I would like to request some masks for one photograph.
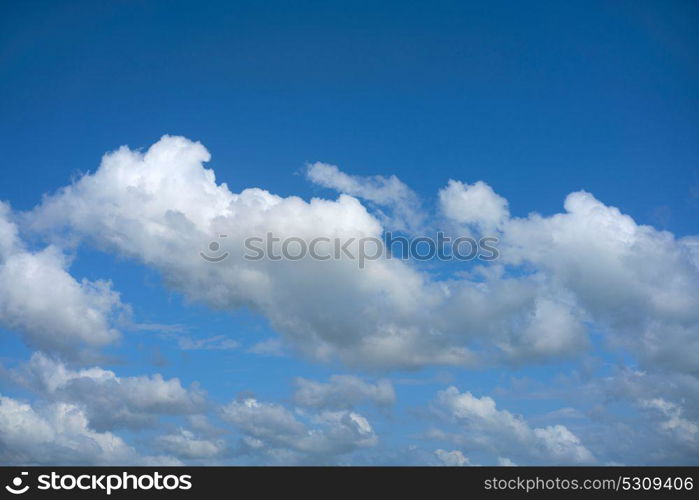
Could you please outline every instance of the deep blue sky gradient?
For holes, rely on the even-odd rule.
[[[681,235],[696,230],[697,202],[689,190],[699,184],[699,68],[697,60],[699,5],[693,2],[104,2],[4,2],[0,19],[0,132],[5,166],[1,174],[2,196],[21,209],[32,207],[41,194],[64,184],[74,173],[95,168],[102,154],[123,144],[146,147],[166,132],[200,140],[211,150],[217,176],[235,189],[257,185],[282,194],[312,195],[316,191],[295,173],[306,161],[323,160],[356,174],[394,173],[428,198],[450,178],[487,181],[510,202],[514,214],[559,212],[565,194],[583,188],[641,221],[663,225]]]

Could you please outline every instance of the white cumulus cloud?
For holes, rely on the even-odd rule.
[[[114,372],[97,367],[75,370],[70,369],[61,362],[35,352],[27,364],[14,372],[15,380],[51,401],[70,403],[80,407],[89,421],[91,427],[100,431],[123,427],[136,428],[155,425],[160,415],[187,415],[199,413],[205,409],[206,399],[203,391],[196,386],[188,388],[183,387],[178,379],[165,379],[159,374],[148,376],[119,377]]]
[[[132,464],[153,465],[178,465],[178,460],[164,456],[142,456],[120,438],[111,432],[96,432],[89,427],[88,419],[82,409],[75,405],[67,403],[55,403],[37,409],[28,404],[11,398],[0,396],[0,459],[3,464],[20,465],[114,465]]]
[[[360,414],[352,411],[323,411],[304,416],[308,423],[303,422],[298,415],[278,404],[262,402],[254,398],[246,398],[231,402],[222,409],[222,418],[233,425],[243,436],[243,442],[247,453],[266,463],[285,462],[324,464],[335,462],[341,456],[362,448],[374,447],[379,440],[367,419]]]
[[[595,461],[594,455],[582,444],[579,438],[563,425],[556,425],[539,428],[533,428],[520,416],[515,415],[506,410],[498,409],[494,400],[487,396],[479,398],[468,392],[460,392],[457,388],[452,386],[438,393],[434,405],[435,411],[445,419],[455,423],[460,432],[453,437],[463,446],[482,450],[491,453],[496,457],[508,456],[521,457],[531,463],[578,464],[588,464]]]
[[[27,344],[34,348],[75,358],[113,342],[119,338],[119,332],[112,326],[113,316],[124,310],[118,293],[112,290],[110,281],[91,281],[85,279],[78,281],[68,273],[70,259],[53,245],[37,251],[29,251],[19,236],[17,225],[10,220],[11,211],[8,205],[0,202],[0,326],[21,333]]]

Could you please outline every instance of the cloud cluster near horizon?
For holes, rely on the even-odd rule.
[[[591,350],[592,332],[600,336],[605,349],[633,356],[644,378],[678,380],[672,399],[644,394],[628,396],[641,412],[658,421],[658,431],[697,443],[699,342],[699,236],[677,237],[641,224],[583,190],[567,195],[561,214],[512,216],[506,199],[484,182],[447,181],[433,210],[425,209],[418,195],[396,177],[350,176],[331,164],[313,163],[305,171],[310,182],[339,192],[337,199],[282,197],[255,186],[235,194],[203,165],[211,158],[205,146],[182,137],[165,136],[144,152],[123,147],[106,155],[97,170],[45,197],[31,212],[14,213],[6,203],[0,204],[0,326],[19,333],[35,354],[14,378],[50,404],[40,409],[5,397],[0,408],[0,442],[13,447],[22,440],[12,432],[12,418],[45,428],[48,441],[70,415],[71,430],[98,444],[95,461],[104,462],[108,442],[114,462],[131,460],[131,449],[111,433],[115,428],[153,426],[163,414],[196,419],[212,411],[199,387],[183,388],[178,380],[155,376],[122,377],[101,368],[71,368],[65,365],[92,363],[102,348],[120,340],[120,319],[132,313],[108,280],[79,280],[69,274],[71,245],[85,244],[159,271],[167,288],[212,309],[230,311],[248,307],[268,320],[285,346],[306,359],[322,363],[340,362],[349,370],[384,374],[440,366],[471,368],[525,366],[583,357]],[[389,380],[372,383],[350,376],[331,378],[327,384],[298,379],[293,409],[253,398],[235,399],[213,411],[241,435],[238,446],[228,447],[214,430],[192,423],[155,440],[172,460],[254,455],[253,461],[324,463],[353,451],[375,447],[379,439],[372,424],[353,407],[367,402],[390,408],[397,398]],[[378,259],[359,269],[349,260],[250,261],[243,258],[243,240],[270,232],[281,237],[380,238],[386,229],[414,232],[437,226],[458,234],[495,235],[499,238],[500,260],[435,272],[402,260]],[[463,450],[476,449],[516,463],[594,463],[603,457],[563,424],[535,426],[497,406],[492,398],[450,388],[435,395],[434,414],[450,431],[433,428],[430,435]],[[230,258],[218,266],[198,258],[198,252],[219,234],[226,234]],[[461,450],[436,450],[435,461],[466,464],[470,459]],[[32,249],[20,236],[40,237],[47,246]],[[696,447],[680,456],[698,458]],[[13,454],[8,461],[32,461]]]

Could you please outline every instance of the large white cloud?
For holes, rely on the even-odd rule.
[[[494,400],[449,389],[440,393],[434,406],[459,426],[457,434],[441,434],[463,449],[428,451],[431,460],[456,463],[472,458],[467,445],[516,462],[588,463],[596,457],[616,455],[603,445],[611,431],[632,441],[655,425],[658,461],[696,457],[696,451],[686,447],[674,454],[662,447],[661,436],[679,449],[681,440],[695,447],[699,401],[699,237],[680,238],[637,222],[583,190],[567,196],[562,214],[512,217],[506,200],[482,181],[469,184],[453,180],[438,194],[441,213],[458,230],[498,234],[499,261],[440,268],[436,274],[397,259],[369,261],[363,270],[351,259],[280,261],[243,259],[244,239],[253,236],[354,238],[381,237],[385,229],[417,230],[425,220],[417,195],[395,177],[352,177],[329,165],[318,163],[307,168],[309,180],[342,193],[336,200],[281,197],[255,187],[234,194],[204,166],[210,155],[202,145],[180,137],[164,137],[143,153],[124,147],[104,157],[98,169],[50,196],[29,213],[17,218],[6,204],[0,203],[0,326],[21,332],[28,345],[52,355],[37,354],[21,374],[24,383],[50,401],[49,409],[25,407],[25,413],[48,423],[59,407],[80,413],[87,430],[101,437],[114,427],[150,425],[162,414],[196,414],[204,407],[201,391],[161,377],[121,377],[101,368],[74,370],[50,356],[76,358],[119,339],[112,319],[126,308],[108,281],[77,281],[67,272],[71,260],[55,244],[67,235],[158,269],[169,287],[216,309],[230,310],[246,306],[264,315],[284,338],[284,344],[322,362],[338,359],[353,367],[386,370],[441,365],[475,366],[501,362],[523,364],[578,356],[590,347],[589,330],[603,334],[604,347],[629,352],[639,361],[643,374],[603,382],[588,402],[593,406],[622,393],[645,418],[640,432],[618,420],[604,432],[575,433],[561,424],[534,426],[516,415],[496,408]],[[376,435],[366,419],[351,408],[368,401],[386,408],[396,399],[389,381],[370,383],[352,375],[321,383],[298,378],[294,401],[297,411],[249,398],[231,403],[221,413],[243,436],[243,450],[264,462],[327,462],[376,443]],[[159,449],[194,461],[218,457],[227,450],[219,439],[182,428],[157,438]],[[178,337],[183,349],[233,348],[237,340],[217,336],[194,340]],[[44,236],[55,236],[54,244],[35,251],[21,240],[17,220]],[[214,240],[230,257],[215,265],[199,257]],[[272,339],[251,350],[263,352],[279,351],[280,342]],[[638,448],[621,444],[615,458],[640,454]],[[507,436],[512,446],[503,448],[496,436]],[[582,384],[581,395],[594,391]]]
[[[433,405],[435,412],[444,418],[457,424],[460,433],[451,436],[434,431],[431,436],[452,439],[467,450],[482,450],[492,454],[493,458],[506,456],[520,458],[530,463],[580,464],[593,463],[595,459],[591,452],[583,445],[579,438],[563,425],[555,425],[537,428],[532,428],[522,417],[497,408],[494,400],[488,396],[476,397],[469,392],[460,392],[457,388],[452,386],[438,393]]]
[[[699,351],[699,272],[695,238],[676,239],[671,233],[636,224],[632,218],[621,213],[617,208],[607,206],[585,191],[569,194],[565,201],[566,212],[548,217],[532,215],[524,219],[510,219],[505,227],[502,256],[508,263],[533,265],[558,288],[572,294],[589,319],[607,332],[610,344],[623,347],[635,354],[648,366],[656,366],[699,374],[699,358],[692,353]]]
[[[64,227],[106,249],[131,256],[161,270],[167,283],[192,298],[224,310],[247,305],[264,314],[291,345],[315,359],[328,360],[338,357],[350,365],[381,368],[413,368],[433,364],[474,365],[493,358],[540,359],[574,354],[586,345],[581,315],[574,296],[563,292],[545,275],[504,277],[496,265],[471,279],[458,278],[438,281],[399,260],[380,259],[366,263],[366,269],[357,269],[357,262],[346,259],[287,261],[251,261],[242,259],[244,238],[272,233],[279,238],[298,237],[308,241],[315,237],[343,238],[381,237],[383,227],[356,199],[344,194],[335,201],[316,199],[307,202],[296,197],[280,198],[256,187],[232,194],[225,184],[216,185],[213,172],[201,166],[210,156],[202,144],[167,135],[143,154],[124,148],[105,156],[99,169],[44,200],[26,219],[35,230],[49,231]],[[213,238],[225,234],[220,240],[230,257],[215,266],[197,256]],[[336,170],[324,184],[342,188]],[[482,351],[476,356],[469,345],[479,345]],[[529,341],[541,333],[548,341]]]
[[[207,406],[204,392],[196,386],[185,389],[177,378],[166,380],[159,374],[148,376],[119,377],[114,372],[97,367],[78,370],[72,370],[59,361],[50,358],[40,353],[34,353],[29,362],[14,373],[17,382],[41,395],[47,400],[79,406],[89,422],[90,427],[99,431],[111,430],[120,427],[136,428],[155,425],[160,415],[188,415],[203,412]]]
[[[0,326],[20,332],[28,344],[35,348],[75,358],[117,340],[120,334],[112,325],[113,315],[125,311],[118,293],[112,290],[110,281],[75,280],[67,271],[70,261],[56,246],[50,246],[38,251],[29,251],[19,237],[17,225],[10,220],[12,214],[8,205],[0,202]]]
[[[278,404],[262,402],[254,398],[244,398],[230,403],[222,409],[222,418],[234,425],[243,436],[244,452],[255,459],[268,463],[301,463],[326,464],[336,462],[341,456],[362,448],[372,447],[377,444],[378,438],[368,420],[360,414],[353,411],[322,411],[308,415],[303,413],[294,414],[288,409]],[[300,417],[310,421],[310,425],[303,422]]]
[[[0,462],[9,465],[115,465],[132,464],[155,465],[176,465],[178,460],[164,456],[142,456],[120,438],[110,432],[96,432],[89,427],[88,419],[82,409],[75,405],[67,403],[57,403],[35,408],[28,404],[11,398],[0,396]]]
[[[609,462],[633,465],[650,465],[655,464],[674,465],[699,463],[699,381],[695,375],[674,371],[643,371],[621,366],[605,376],[570,377],[558,388],[555,397],[569,398],[570,403],[583,410],[585,417],[582,436],[598,455],[606,457]]]
[[[588,329],[603,332],[606,346],[634,353],[647,369],[663,368],[697,374],[699,360],[693,353],[699,349],[699,252],[696,238],[677,239],[669,233],[636,224],[633,219],[582,191],[566,197],[565,212],[546,217],[535,214],[520,218],[510,216],[506,200],[481,181],[471,184],[453,181],[439,194],[443,214],[468,232],[474,224],[482,232],[495,230],[500,238],[500,260],[487,265],[471,265],[468,272],[439,279],[397,259],[369,261],[364,270],[348,259],[281,261],[243,259],[245,239],[252,236],[298,237],[308,241],[315,237],[343,238],[382,237],[384,216],[374,216],[354,197],[342,193],[337,200],[283,198],[254,187],[235,194],[224,184],[217,184],[213,172],[202,167],[210,155],[202,145],[180,137],[164,137],[144,153],[122,148],[105,156],[99,169],[49,197],[24,219],[34,230],[55,231],[65,228],[102,248],[137,259],[160,270],[167,284],[193,299],[224,310],[247,306],[265,315],[290,346],[314,359],[329,361],[338,358],[351,366],[382,369],[411,368],[443,364],[473,366],[503,361],[520,364],[576,356],[589,348]],[[412,192],[395,178],[364,178],[346,175],[331,165],[313,164],[307,173],[314,182],[387,206],[409,218],[404,209],[415,204]],[[217,265],[204,261],[198,255],[214,239],[230,257]]]

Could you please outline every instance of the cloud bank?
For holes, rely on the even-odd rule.
[[[633,462],[633,457],[646,456],[659,463],[697,462],[699,420],[699,236],[682,237],[644,225],[582,190],[566,196],[560,214],[514,216],[506,199],[483,181],[450,180],[438,193],[434,213],[427,210],[417,194],[395,176],[353,177],[330,164],[310,163],[305,174],[315,185],[338,192],[336,199],[281,197],[256,186],[234,193],[204,165],[211,158],[205,146],[182,137],[165,136],[143,152],[123,147],[104,156],[98,168],[46,197],[31,211],[19,214],[0,201],[0,327],[17,333],[34,353],[26,364],[9,371],[12,382],[36,396],[32,403],[13,396],[0,399],[0,440],[4,463],[130,463],[227,460],[256,463],[343,463],[382,446],[371,412],[391,413],[400,398],[390,376],[397,371],[445,366],[463,369],[531,366],[565,361],[588,362],[596,343],[607,352],[633,361],[600,379],[574,374],[559,383],[580,399],[542,424],[500,408],[492,397],[450,387],[438,392],[429,406],[430,430],[423,434],[435,447],[402,453],[402,458],[446,465]],[[244,395],[225,404],[208,401],[204,390],[158,374],[125,377],[95,365],[103,349],[120,341],[119,319],[132,313],[108,280],[78,279],[69,273],[74,248],[66,243],[87,245],[156,270],[170,290],[219,312],[248,308],[266,319],[278,336],[256,344],[246,352],[279,356],[289,350],[310,360],[381,377],[370,381],[356,375],[336,375],[323,382],[297,377],[289,400],[281,403]],[[251,261],[243,258],[245,238],[271,233],[280,238],[381,238],[387,229],[408,233],[443,228],[453,235],[491,235],[498,238],[499,259],[493,262],[442,263],[436,268],[397,259],[368,260],[363,270],[350,260]],[[229,335],[171,336],[184,351],[232,351],[242,344]],[[158,427],[166,417],[177,421],[152,438],[149,453],[139,453],[115,432]],[[217,240],[229,257],[214,265],[199,256]],[[610,401],[621,401],[640,419],[636,429],[614,412]],[[556,421],[574,416],[581,424]]]
[[[587,347],[589,324],[604,331],[608,340],[637,354],[642,360],[696,373],[699,364],[688,345],[697,346],[699,279],[697,238],[676,239],[669,233],[636,224],[631,218],[582,191],[567,196],[564,213],[546,217],[534,213],[524,218],[510,217],[506,201],[482,181],[471,185],[453,181],[438,194],[443,217],[466,228],[497,231],[501,239],[501,261],[491,266],[473,266],[471,277],[436,278],[402,261],[385,259],[369,262],[365,273],[346,260],[285,262],[243,260],[243,239],[271,232],[281,237],[338,237],[343,238],[382,237],[383,223],[350,194],[341,194],[336,200],[284,198],[255,187],[234,194],[203,165],[211,156],[201,144],[179,137],[166,136],[143,153],[123,147],[105,156],[99,169],[48,197],[26,219],[34,231],[68,231],[103,249],[136,259],[159,270],[170,287],[211,307],[230,310],[246,306],[264,315],[292,346],[309,357],[324,361],[339,358],[350,366],[385,369],[509,362],[521,363],[576,355]],[[363,179],[344,175],[335,167],[314,163],[307,174],[317,183],[393,206],[410,196],[397,179]],[[219,234],[226,234],[229,259],[216,266],[197,258],[197,253]]]

